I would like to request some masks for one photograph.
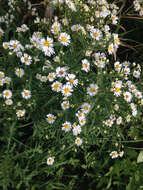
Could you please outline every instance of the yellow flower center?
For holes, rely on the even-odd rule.
[[[52,121],[54,119],[52,117],[48,117],[48,121]]]
[[[116,44],[119,44],[119,38],[116,38],[115,41]]]
[[[61,39],[61,41],[66,42],[67,41],[67,37],[66,36],[62,36]]]
[[[29,58],[28,57],[24,57],[24,61],[27,62],[29,61]]]
[[[78,27],[76,26],[74,26],[74,30],[77,31],[78,29]]]
[[[7,48],[8,48],[8,44],[4,44],[4,47]]]
[[[70,83],[74,83],[74,79],[70,78],[69,81]]]
[[[90,90],[91,92],[95,92],[95,88],[91,87],[93,88],[90,88]]]
[[[59,87],[59,84],[55,84],[54,87],[56,89],[60,88]]]
[[[70,91],[69,88],[65,88],[64,91],[67,95]]]
[[[4,77],[4,76],[1,72],[0,74],[0,78]]]
[[[88,110],[88,107],[86,106],[84,106],[84,110]]]
[[[18,113],[19,115],[23,115],[21,114],[24,112],[20,111]]]
[[[120,92],[120,88],[116,88],[115,90],[116,92]]]
[[[116,64],[116,69],[119,69],[120,67],[119,63],[117,66]]]
[[[70,127],[68,126],[70,125],[66,124],[65,123],[64,128],[68,129]]]
[[[88,64],[84,63],[83,66],[83,68],[88,68]]]
[[[6,97],[9,96],[9,92],[5,92],[5,95]]]
[[[94,35],[94,37],[98,37],[98,33],[96,32],[92,35]]]
[[[54,28],[53,28],[55,32],[58,32],[59,31],[59,27],[58,26],[54,26]]]
[[[26,95],[24,96],[29,96],[29,93],[27,92],[23,93]]]
[[[50,44],[50,42],[46,40],[44,43],[45,44],[43,45],[48,47]]]
[[[17,48],[17,44],[13,44],[13,48],[16,49]]]

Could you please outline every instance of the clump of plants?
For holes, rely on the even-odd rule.
[[[120,28],[120,7],[113,3],[109,3],[105,0],[74,1],[68,0],[61,0],[49,2],[45,1],[39,1],[35,2],[24,0],[22,1],[8,1],[6,6],[1,2],[1,7],[5,6],[0,17],[0,90],[0,104],[1,108],[0,112],[1,134],[0,140],[2,144],[1,152],[2,154],[1,159],[0,186],[4,189],[49,189],[76,189],[80,184],[81,190],[87,178],[89,185],[86,189],[93,189],[93,185],[98,189],[111,189],[115,187],[125,187],[133,182],[133,178],[129,177],[128,182],[115,179],[116,184],[112,183],[113,174],[117,174],[119,179],[120,168],[122,171],[127,163],[131,166],[131,161],[124,159],[124,167],[120,167],[120,163],[128,154],[131,155],[131,159],[137,156],[135,151],[131,152],[127,150],[125,143],[140,139],[140,134],[135,132],[142,119],[143,100],[142,91],[142,67],[140,63],[127,60],[121,61],[117,54],[118,49],[123,40],[118,33]],[[109,172],[107,162],[115,162],[111,159],[117,160],[115,167],[111,167]],[[134,163],[135,168],[139,171],[137,164]],[[130,166],[127,175],[131,172]],[[103,181],[99,178],[104,175]],[[97,180],[92,180],[95,175]],[[95,174],[95,170],[100,172]],[[81,182],[77,181],[81,178]]]

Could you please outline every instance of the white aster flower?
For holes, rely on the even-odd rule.
[[[52,24],[51,31],[53,34],[58,34],[60,32],[61,24],[59,22],[55,22]]]
[[[4,49],[8,49],[9,47],[9,42],[3,42],[2,46],[3,46]]]
[[[47,165],[53,165],[54,162],[54,158],[53,157],[49,157],[47,160]]]
[[[72,95],[72,90],[73,92],[72,86],[68,84],[67,84],[63,85],[63,86],[61,91],[64,96],[67,97]]]
[[[0,79],[4,78],[5,76],[4,72],[0,71]]]
[[[24,116],[26,111],[25,112],[25,108],[24,110],[17,110],[16,113],[17,117],[23,117]]]
[[[48,37],[46,39],[42,38],[40,42],[40,46],[45,55],[50,57],[50,56],[56,52],[54,52],[53,43],[53,39]]]
[[[41,76],[40,79],[41,82],[47,82],[47,76]]]
[[[117,62],[114,63],[114,64],[115,71],[119,71],[118,72],[121,70],[122,64],[119,64],[121,63],[117,61]]]
[[[97,84],[90,84],[90,85],[87,89],[87,94],[89,94],[91,96],[95,96],[97,94],[98,90],[98,88],[99,88]]]
[[[81,106],[81,108],[82,112],[86,114],[90,112],[91,108],[91,105],[87,103],[83,103]]]
[[[69,109],[70,107],[69,101],[63,101],[61,104],[62,109],[65,110]]]
[[[107,121],[106,119],[105,125],[109,127],[112,127],[113,123],[113,120],[108,119]]]
[[[31,97],[31,91],[27,90],[24,89],[23,92],[21,92],[23,98],[26,99],[30,99]]]
[[[68,74],[67,73],[68,67],[57,67],[56,69],[56,73],[57,77],[61,77],[59,78],[64,77]]]
[[[139,70],[135,70],[133,73],[133,76],[136,78],[140,78],[140,71]]]
[[[4,90],[3,93],[2,93],[4,98],[9,99],[12,97],[12,91],[10,90]]]
[[[110,154],[111,158],[114,159],[118,157],[118,155],[117,151],[112,151]]]
[[[24,63],[26,64],[24,65],[30,65],[32,61],[32,57],[25,53],[24,52],[24,56],[21,57],[21,62]]]
[[[108,52],[109,54],[113,54],[114,50],[114,46],[113,43],[111,43],[108,48]]]
[[[68,36],[68,34],[64,32],[65,33],[61,33],[59,37],[59,42],[65,46],[68,46],[70,43],[70,39],[71,39],[69,34]]]
[[[67,121],[61,125],[63,126],[62,129],[63,131],[68,132],[71,130],[71,123]]]
[[[82,119],[80,119],[79,122],[80,125],[83,126],[86,124],[86,119],[84,118]]]
[[[90,34],[92,38],[97,40],[101,39],[102,36],[102,32],[98,29],[94,29],[96,28],[92,29]]]
[[[55,121],[55,116],[52,114],[47,114],[46,116],[46,120],[49,124],[53,124]]]
[[[118,34],[113,34],[114,38],[114,42],[115,48],[118,48],[120,44],[120,41],[118,37]]]
[[[12,105],[13,103],[12,99],[7,99],[5,102],[6,105]]]
[[[65,1],[68,6],[72,11],[76,11],[76,8],[74,3],[70,0],[67,0]]]
[[[122,117],[118,117],[116,120],[117,125],[120,125],[122,122]]]
[[[130,102],[131,102],[132,98],[132,94],[129,92],[125,92],[123,93],[125,101]]]
[[[57,81],[55,82],[50,86],[52,86],[52,90],[58,92],[60,92],[62,88],[62,83],[61,83]]]
[[[80,30],[80,25],[78,24],[74,25],[71,27],[72,32],[73,31],[77,31]]]
[[[77,116],[79,120],[85,119],[85,115],[81,110],[77,112],[76,115]]]
[[[69,82],[67,83],[73,86],[77,86],[78,82],[78,79],[74,78],[77,77],[73,74],[69,74],[66,76],[66,80]]]
[[[77,146],[81,146],[82,144],[82,139],[78,137],[75,139],[75,143]]]
[[[73,124],[73,128],[72,132],[73,130],[73,135],[76,136],[80,134],[81,132],[81,126],[79,125]]]
[[[86,72],[90,71],[90,64],[88,60],[87,59],[83,59],[82,62],[82,66],[81,70],[85,71]]]
[[[54,80],[56,77],[56,73],[52,72],[53,73],[49,73],[48,76],[49,77],[47,77],[50,82],[54,81]]]
[[[17,76],[21,78],[24,74],[24,69],[20,68],[16,68],[15,73]]]
[[[99,68],[104,68],[105,66],[105,62],[100,60],[99,61],[95,61],[94,64]]]

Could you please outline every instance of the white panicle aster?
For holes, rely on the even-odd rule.
[[[47,78],[50,82],[54,81],[54,80],[56,77],[56,73],[52,72],[53,73],[49,73]]]
[[[55,22],[52,24],[51,31],[53,34],[58,34],[60,31],[61,24],[57,22]]]
[[[67,46],[69,45],[71,37],[70,39],[70,35],[68,35],[68,34],[64,32],[65,33],[61,33],[59,37],[59,41],[62,45]]]
[[[61,83],[57,81],[55,82],[51,85],[53,91],[58,92],[60,92],[62,88],[62,83]]]
[[[91,109],[91,105],[87,103],[83,103],[85,104],[82,104],[81,108],[83,113],[87,114],[88,113],[89,113]]]
[[[110,154],[111,158],[114,159],[118,157],[118,155],[117,151],[112,151]]]
[[[24,69],[20,68],[16,68],[15,73],[17,76],[21,78],[24,74]]]
[[[69,101],[63,101],[61,104],[62,109],[65,110],[69,109],[70,107]]]
[[[82,139],[78,137],[75,139],[75,143],[77,146],[81,146],[82,144]]]
[[[46,116],[46,120],[49,124],[53,124],[55,121],[55,116],[52,114],[47,114]]]
[[[4,98],[8,99],[12,97],[12,91],[10,90],[4,90],[3,93],[2,93]]]
[[[53,39],[48,37],[46,39],[42,38],[40,42],[40,47],[44,53],[45,55],[50,57],[51,55],[55,53],[53,47]]]
[[[99,88],[97,84],[90,84],[90,85],[87,89],[87,94],[89,94],[91,96],[95,96],[97,94],[98,88]]]
[[[136,78],[140,78],[140,71],[136,70],[133,72],[133,76]]]
[[[65,1],[68,6],[72,11],[76,11],[76,8],[74,3],[70,0],[67,0]]]
[[[13,103],[12,99],[7,99],[5,102],[6,105],[12,105]]]
[[[69,74],[66,76],[66,80],[68,80],[68,84],[72,85],[73,86],[77,86],[78,82],[78,79],[75,78],[77,77],[73,74]]]
[[[53,165],[54,162],[54,158],[53,157],[49,157],[47,160],[47,165]]]
[[[112,44],[114,43],[110,44],[108,48],[108,52],[109,54],[113,54],[114,50],[114,45]]]
[[[114,65],[115,71],[119,71],[118,72],[121,70],[122,64],[119,63],[121,62],[115,62]]]
[[[73,31],[77,31],[80,30],[80,25],[78,24],[74,25],[71,27],[72,32]]]
[[[63,96],[67,97],[72,95],[72,90],[73,92],[72,86],[70,84],[66,84],[64,85],[63,86],[61,91],[63,95]]]
[[[120,125],[122,122],[122,117],[118,117],[116,121],[117,125]]]
[[[82,62],[82,66],[81,70],[85,71],[86,72],[90,71],[90,64],[88,60],[87,59],[83,59]]]
[[[97,40],[101,39],[102,36],[102,32],[98,29],[94,29],[96,28],[92,29],[90,34],[92,38]]]
[[[21,62],[24,63],[26,64],[24,65],[30,65],[32,61],[32,57],[25,53],[24,52],[24,56],[21,57]]]
[[[132,94],[129,92],[125,92],[123,93],[125,101],[130,102],[131,102],[132,98]]]
[[[65,77],[67,74],[68,67],[57,67],[56,69],[56,73],[57,77],[62,78],[60,77]]]
[[[25,112],[25,108],[24,110],[17,110],[16,113],[17,117],[23,117],[24,116],[26,111]]]
[[[23,98],[26,99],[30,99],[31,97],[31,91],[27,90],[25,90],[21,93]]]
[[[72,132],[73,130],[73,135],[76,136],[80,134],[81,132],[81,126],[79,125],[73,124],[73,128]]]
[[[62,129],[63,131],[68,132],[71,130],[71,123],[67,121],[61,125],[63,126]]]

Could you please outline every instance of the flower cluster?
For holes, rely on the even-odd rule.
[[[143,4],[142,0],[134,0],[133,2],[135,11],[137,11],[141,17],[142,15],[143,17]]]
[[[47,140],[47,147],[52,142],[61,146],[67,146],[72,144],[75,148],[84,149],[92,139],[91,136],[98,137],[103,137],[110,134],[110,137],[116,137],[116,140],[122,141],[121,127],[133,122],[141,117],[141,111],[143,104],[143,99],[142,90],[139,84],[142,74],[141,64],[126,61],[122,62],[118,61],[112,61],[121,42],[118,33],[113,31],[112,25],[118,24],[118,7],[114,4],[110,4],[105,0],[88,0],[87,4],[81,1],[61,0],[53,0],[52,2],[55,9],[58,8],[63,13],[63,6],[64,4],[66,13],[50,18],[38,16],[38,12],[28,0],[23,1],[25,8],[28,4],[28,11],[32,11],[32,17],[31,21],[32,25],[20,24],[13,30],[14,36],[7,38],[4,31],[6,27],[1,23],[10,24],[13,20],[12,14],[16,9],[15,1],[9,1],[10,10],[7,16],[0,17],[0,39],[2,40],[2,68],[0,72],[0,104],[3,108],[3,112],[8,113],[13,121],[22,122],[29,120],[34,121],[39,126],[43,136],[47,134],[50,136]],[[54,157],[50,155],[56,155],[56,150],[50,147],[49,156],[47,160],[47,165],[54,165]],[[114,151],[110,153],[111,158],[123,157],[123,151],[118,152]],[[137,11],[137,1],[134,2]],[[20,7],[17,12],[21,15]],[[80,23],[80,15],[83,17]]]

